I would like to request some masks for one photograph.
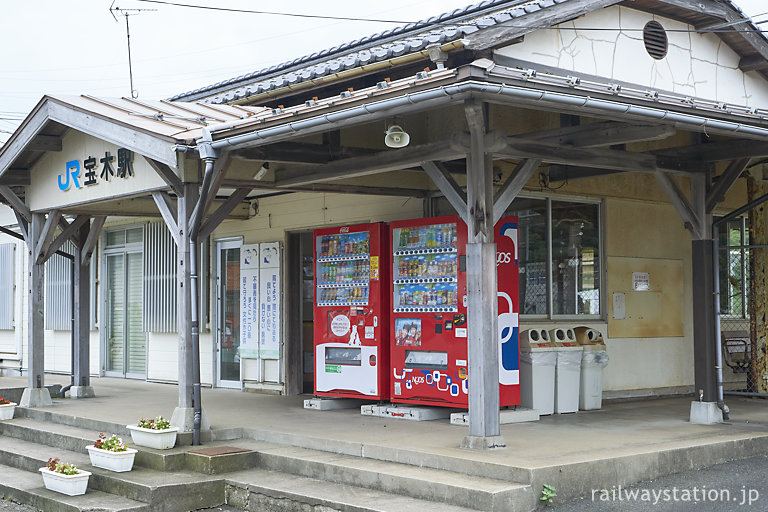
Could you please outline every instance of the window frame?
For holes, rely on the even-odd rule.
[[[520,319],[527,322],[544,321],[604,321],[607,315],[606,304],[606,272],[605,231],[606,227],[605,206],[605,198],[599,198],[575,195],[564,195],[530,191],[518,194],[518,198],[544,200],[546,205],[546,221],[547,231],[546,235],[547,251],[547,313],[541,314],[528,314],[520,313]],[[599,280],[599,292],[600,312],[596,314],[554,314],[553,269],[552,201],[595,205],[598,209],[597,215],[598,225],[598,264],[599,268],[595,273]],[[434,215],[440,214],[435,200],[446,199],[442,194],[438,193],[431,196],[429,210]]]

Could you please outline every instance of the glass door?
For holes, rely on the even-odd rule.
[[[106,305],[106,375],[136,378],[146,378],[146,338],[143,328],[143,261],[141,252],[119,252],[106,255],[106,274],[107,278]]]
[[[241,241],[236,241],[218,242],[217,261],[217,277],[218,283],[217,290],[218,314],[217,325],[218,337],[216,351],[217,383],[218,387],[241,388],[240,347],[240,251]]]

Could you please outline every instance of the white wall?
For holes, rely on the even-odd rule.
[[[497,54],[572,71],[578,74],[593,75],[663,91],[738,105],[764,108],[768,101],[768,90],[765,79],[756,72],[744,73],[738,69],[739,56],[715,34],[695,33],[693,26],[626,7],[614,6],[594,11],[572,21],[561,24],[562,30],[539,30],[525,36],[524,42],[498,49]],[[642,28],[650,20],[657,20],[666,30],[669,42],[668,55],[664,58],[656,61],[645,51]],[[594,27],[617,27],[617,30],[586,30]]]

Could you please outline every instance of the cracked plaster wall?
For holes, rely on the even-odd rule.
[[[585,74],[600,76],[612,80],[637,84],[642,87],[731,104],[761,107],[768,105],[768,86],[762,76],[755,72],[744,73],[738,69],[739,56],[716,35],[692,33],[693,27],[677,21],[624,7],[613,6],[593,12],[581,18],[559,25],[560,29],[543,29],[527,35],[522,43],[500,49],[496,52],[501,55]],[[654,59],[645,51],[642,29],[650,20],[657,20],[666,30],[669,43],[667,56],[659,61]],[[603,30],[612,27],[616,30]]]

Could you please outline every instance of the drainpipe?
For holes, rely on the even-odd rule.
[[[720,297],[719,266],[719,228],[717,224],[713,224],[712,230],[712,234],[714,242],[713,259],[714,283],[714,300],[715,332],[714,341],[715,347],[717,387],[717,405],[722,412],[723,420],[729,420],[729,407],[724,403],[723,382],[723,360],[721,344]]]
[[[192,224],[189,228],[190,237],[191,297],[191,324],[193,363],[193,407],[194,411],[193,428],[193,445],[200,445],[201,418],[202,414],[201,395],[199,345],[199,280],[197,250],[199,245],[197,241],[200,227],[204,213],[203,209],[207,199],[215,162],[218,156],[210,144],[210,135],[204,128],[203,133],[204,141],[198,145],[199,154],[206,164],[201,193],[198,202],[197,212],[192,219]]]

